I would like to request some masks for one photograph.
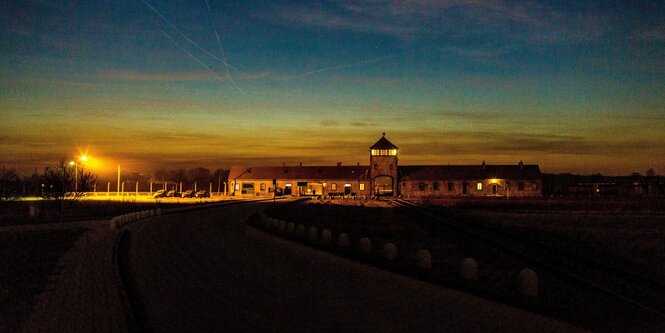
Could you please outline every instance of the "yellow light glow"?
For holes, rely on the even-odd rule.
[[[490,179],[489,183],[490,182],[492,184],[498,184],[500,181],[500,179]]]
[[[69,164],[70,166],[74,166],[75,164],[75,162],[74,161],[70,161]]]
[[[85,161],[84,162],[88,160],[88,159],[87,155],[84,155],[80,157],[81,161]]]

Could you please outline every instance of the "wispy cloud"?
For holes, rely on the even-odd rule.
[[[412,39],[422,37],[430,39],[445,36],[449,39],[476,37],[484,35],[502,36],[502,39],[513,39],[546,44],[568,42],[577,42],[596,38],[607,30],[605,19],[598,15],[570,14],[537,2],[521,2],[466,0],[372,0],[363,2],[344,0],[338,0],[331,6],[298,6],[280,7],[275,10],[262,12],[258,15],[279,24],[312,26],[336,30],[344,30],[396,37],[400,39]]]
[[[208,71],[182,72],[146,72],[126,70],[127,71],[109,71],[98,74],[99,79],[100,78],[115,80],[140,81],[159,81],[164,82],[187,81],[199,81],[218,80],[220,76]],[[269,74],[268,72],[256,72],[254,73],[239,73],[234,75],[235,80],[247,80],[266,78]]]
[[[644,29],[640,29],[636,31],[632,34],[631,39],[639,41],[650,41],[648,42],[657,41],[661,41],[659,42],[665,41],[665,24],[657,25],[659,26]]]

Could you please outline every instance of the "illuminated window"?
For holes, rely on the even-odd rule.
[[[438,182],[434,182],[433,185],[433,190],[435,191],[439,191],[440,189],[440,184]]]
[[[371,151],[371,155],[374,156],[396,156],[397,154],[397,150],[395,149],[372,149]]]
[[[337,190],[337,186],[336,183],[332,183],[331,186],[331,191],[335,191]]]
[[[359,189],[360,191],[364,191],[365,189],[365,185],[364,183],[360,183],[359,185]]]
[[[478,182],[477,185],[477,190],[481,191],[483,188],[482,182]]]
[[[426,184],[421,182],[420,184],[419,182],[419,190],[421,191],[425,191],[426,187]]]
[[[236,191],[240,189],[240,184],[238,183],[235,184],[235,189]]]
[[[452,182],[448,182],[447,187],[448,187],[448,191],[453,191],[454,189],[454,183]]]
[[[261,183],[260,185],[260,189],[261,191],[265,191],[266,189],[266,185],[265,183]]]

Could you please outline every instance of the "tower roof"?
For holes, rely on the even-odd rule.
[[[382,138],[379,139],[375,144],[370,147],[370,149],[399,149],[398,147],[385,138],[385,133],[384,131]]]

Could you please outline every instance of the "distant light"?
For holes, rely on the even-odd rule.
[[[74,166],[75,164],[75,162],[74,161],[70,161],[69,164],[69,165]]]
[[[87,155],[83,155],[80,159],[82,160],[80,161],[87,161],[88,159]]]

